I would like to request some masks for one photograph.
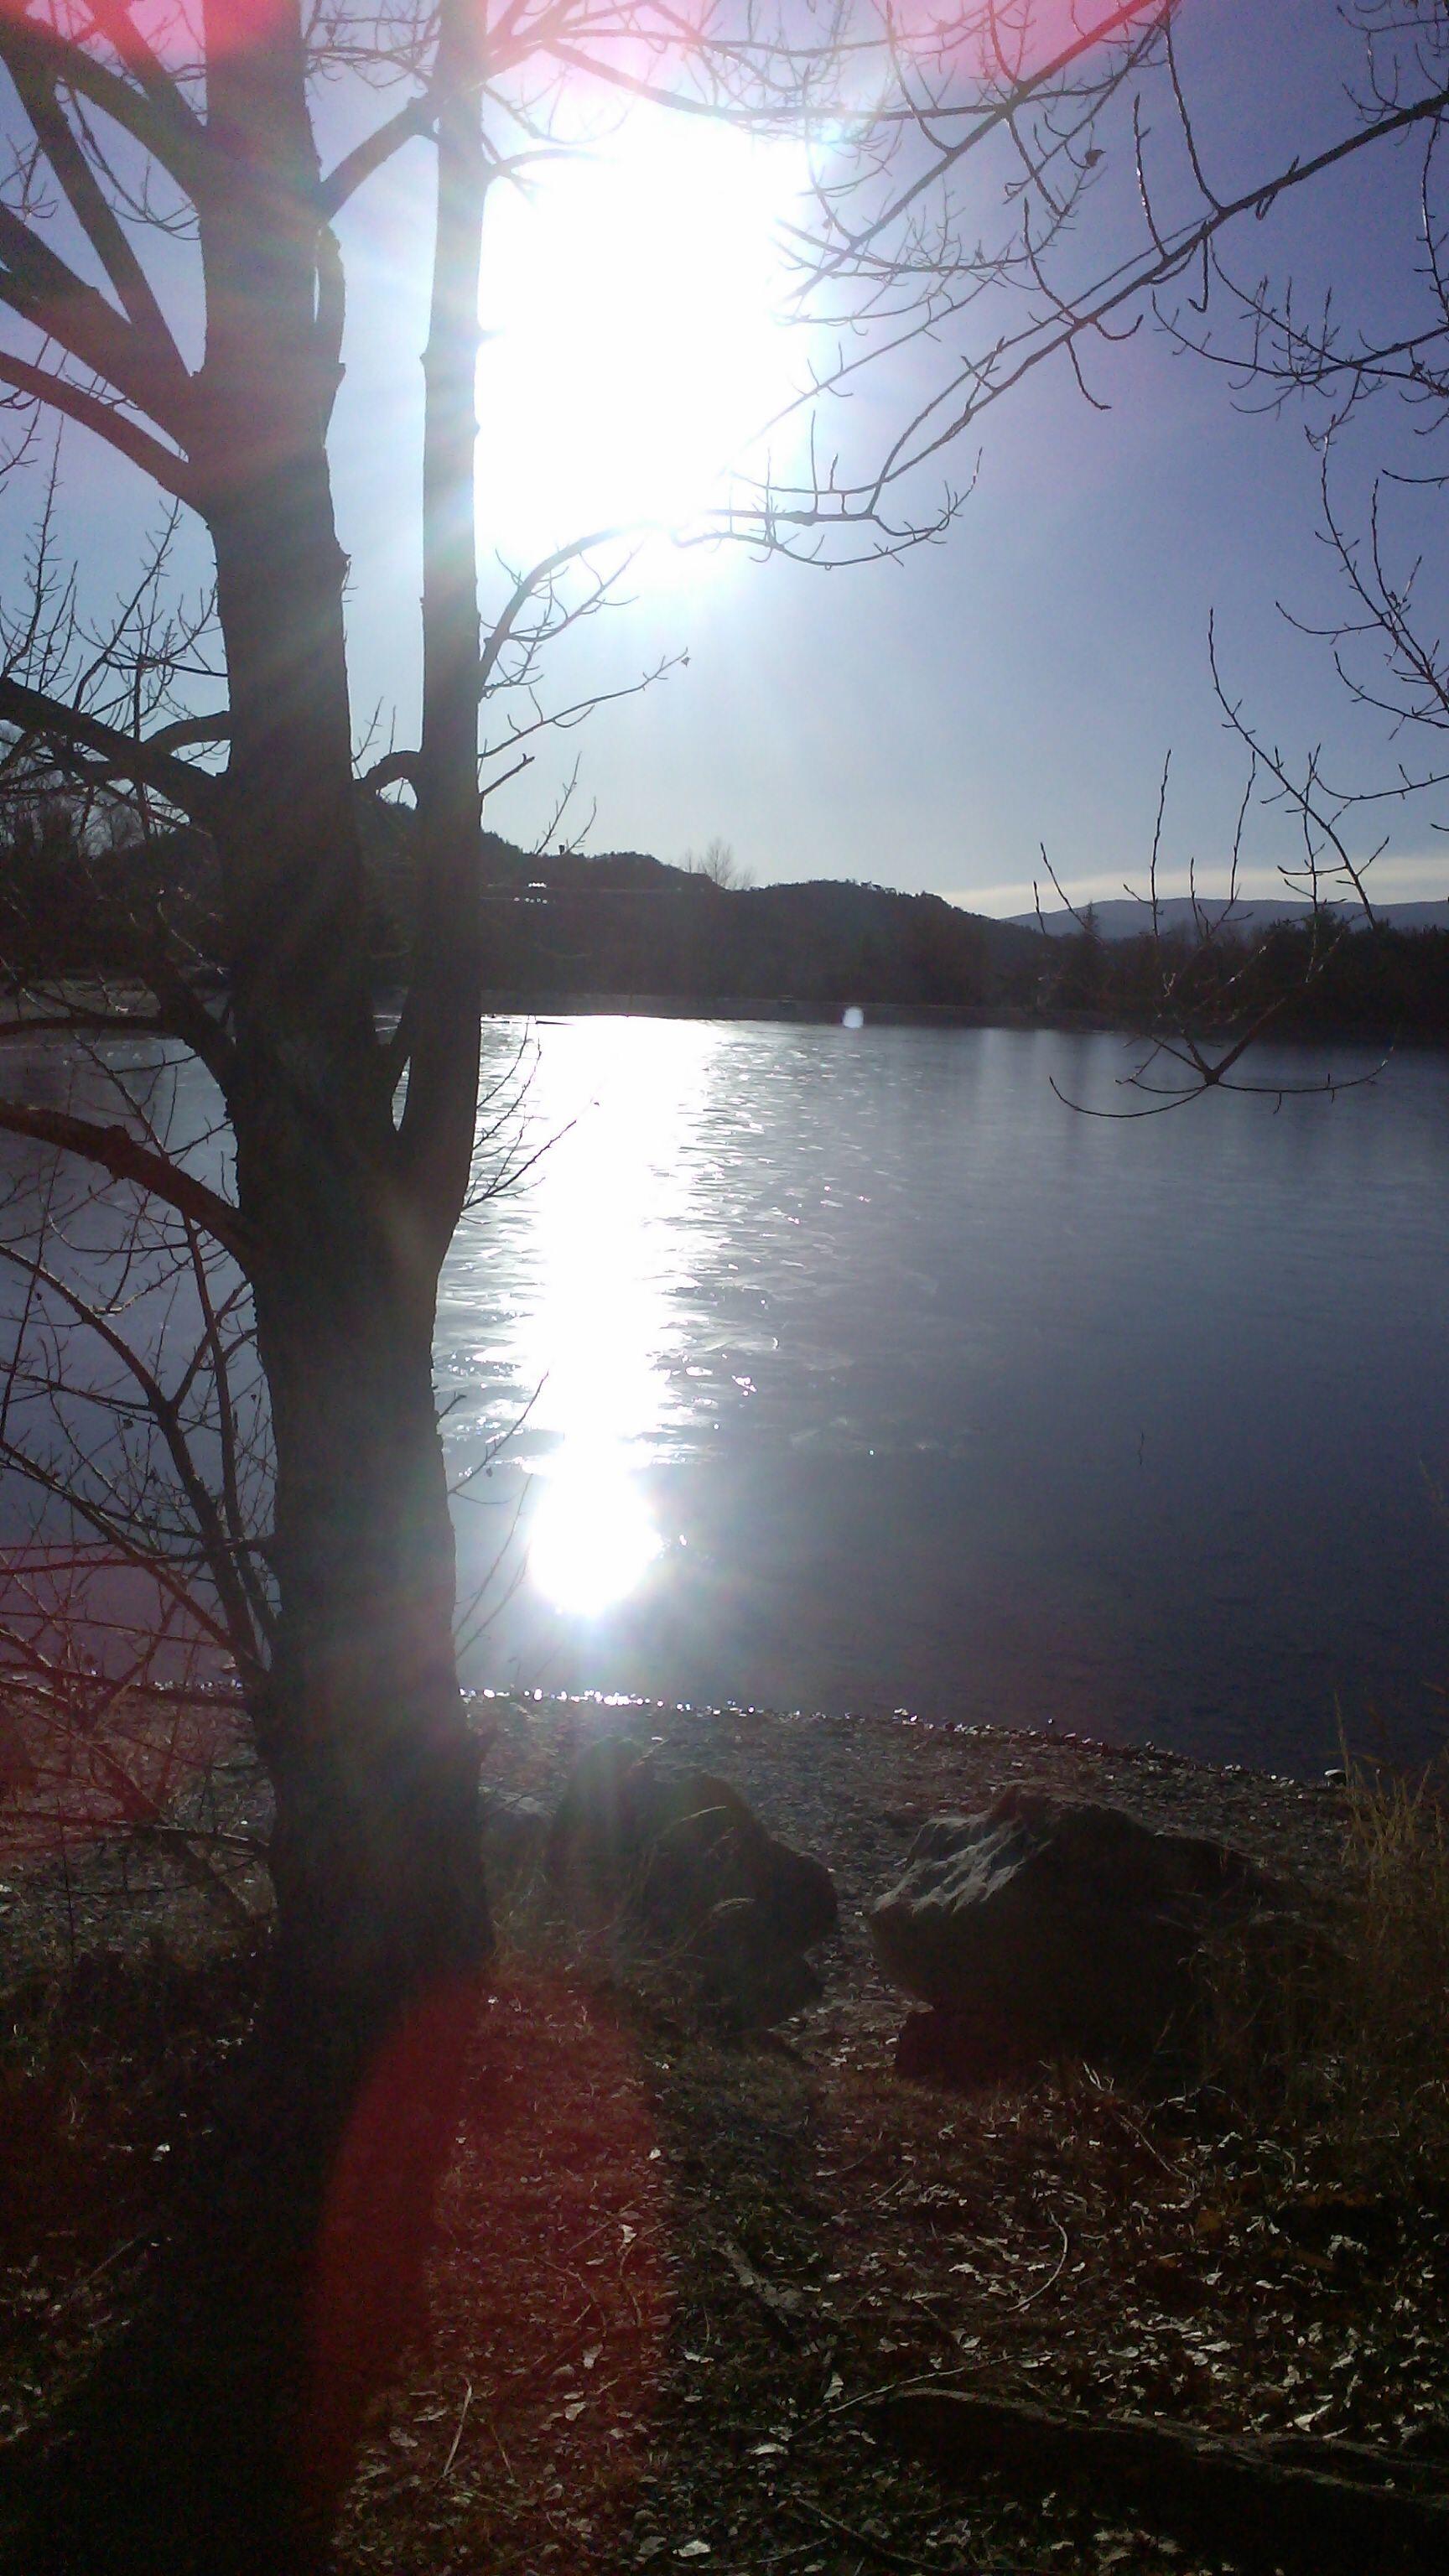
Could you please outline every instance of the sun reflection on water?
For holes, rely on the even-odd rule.
[[[548,1479],[546,1492],[534,1518],[529,1549],[530,1575],[536,1586],[559,1608],[585,1616],[597,1615],[634,1590],[664,1545],[624,1453],[609,1445],[594,1453],[577,1446],[563,1452]]]
[[[528,1106],[540,1132],[553,1138],[536,1169],[529,1208],[536,1292],[519,1324],[517,1364],[522,1383],[539,1388],[529,1417],[530,1463],[543,1488],[531,1520],[529,1579],[561,1611],[596,1616],[634,1592],[666,1547],[641,1482],[642,1471],[659,1453],[671,1411],[670,1372],[680,1364],[685,1319],[677,1303],[677,1253],[670,1241],[689,1179],[680,1159],[719,1033],[695,1023],[659,1024],[600,1018],[544,1029]]]

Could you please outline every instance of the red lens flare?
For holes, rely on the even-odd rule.
[[[629,2517],[663,2368],[670,2312],[666,2173],[638,2048],[605,1998],[564,1974],[517,1966],[476,1991],[458,1990],[423,2007],[385,2054],[360,2104],[333,2180],[311,2303],[307,2476],[320,2502],[344,2484],[370,2405],[404,2338],[418,2339],[416,2281],[424,2274],[424,2356],[388,2401],[391,2422],[364,2454],[355,2494],[375,2534],[395,2495],[401,2520],[418,2513],[418,2488],[435,2491],[453,2542],[466,2535],[480,2565],[489,2563],[492,2518],[518,2548],[526,2516],[559,2576],[588,2563]],[[445,2116],[452,2144],[437,2197],[419,2182]]]

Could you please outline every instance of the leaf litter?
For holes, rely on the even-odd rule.
[[[557,2576],[679,2564],[852,2576],[877,2565],[963,2576],[1126,2569],[1195,2576],[1218,2563],[1059,2495],[1021,2495],[999,2477],[950,2491],[877,2438],[868,2399],[925,2380],[1219,2430],[1345,2438],[1449,2469],[1449,2190],[1350,2186],[1302,2139],[1248,2126],[1211,2092],[1152,2103],[1078,2066],[984,2095],[948,2094],[894,2078],[889,2059],[902,2008],[872,1970],[858,1913],[898,1865],[919,1820],[942,1806],[979,1804],[1012,1779],[1116,1799],[1151,1820],[1220,1833],[1311,1876],[1338,1866],[1341,1814],[1330,1791],[1002,1733],[647,1709],[644,1729],[734,1780],[772,1826],[835,1869],[844,1918],[820,2005],[775,2034],[740,2040],[696,2024],[655,1987],[624,1992],[588,1954],[506,1944],[481,2013],[457,2155],[443,2198],[427,2344],[375,2415],[337,2538],[338,2570]],[[167,2215],[210,2079],[246,2021],[249,1963],[207,1933],[158,1867],[121,1928],[122,1965],[106,1965],[114,1895],[95,1894],[81,1959],[7,1998],[3,2109],[7,2170],[29,2175],[0,2220],[6,2303],[0,2335],[0,2424],[19,2434],[57,2405],[124,2316]],[[502,1786],[546,1795],[602,1714],[589,1704],[492,1702],[489,1772]],[[183,1910],[190,1960],[166,1951]]]

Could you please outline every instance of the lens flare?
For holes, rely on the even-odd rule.
[[[663,1545],[625,1458],[607,1449],[592,1453],[562,1453],[548,1475],[546,1492],[534,1519],[529,1551],[531,1579],[557,1608],[583,1616],[596,1616],[636,1589]]]
[[[723,126],[640,108],[595,145],[540,168],[528,192],[500,192],[491,216],[482,310],[490,337],[480,380],[479,525],[485,544],[539,551],[586,530],[625,522],[677,526],[722,497],[725,469],[748,461],[751,442],[794,392],[799,346],[782,321],[787,282],[780,246],[781,228],[796,211],[808,168],[801,147],[747,137]],[[774,464],[780,471],[785,441],[776,434]]]

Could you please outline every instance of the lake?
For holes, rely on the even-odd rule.
[[[1366,1086],[1319,1097],[1209,1097],[1164,1117],[1122,1121],[1074,1112],[1141,1104],[1119,1084],[1135,1053],[1110,1035],[581,1017],[487,1023],[481,1184],[508,1184],[465,1215],[442,1280],[437,1369],[458,1496],[465,1678],[477,1685],[1034,1725],[1309,1773],[1336,1759],[1340,1711],[1354,1745],[1418,1757],[1444,1738],[1449,1645],[1449,1057],[1406,1052]],[[70,1164],[51,1261],[87,1286],[126,1245],[126,1218]],[[136,1047],[113,1060],[220,1175],[215,1093],[193,1065],[172,1076]],[[25,1093],[115,1115],[115,1094],[84,1051],[37,1047],[8,1074]],[[0,1155],[2,1230],[21,1228],[52,1164],[38,1148]],[[1265,1047],[1252,1060],[1258,1083],[1321,1083],[1328,1057]],[[130,1330],[184,1311],[184,1281],[141,1296],[130,1268],[119,1275]],[[50,1440],[44,1397],[13,1407],[9,1430]],[[0,1491],[0,1536],[23,1535],[32,1498]],[[92,1455],[95,1417],[76,1415],[78,1455]],[[21,1287],[0,1271],[0,1308],[17,1315]],[[1331,1060],[1348,1077],[1374,1064],[1348,1048]]]
[[[488,1025],[493,1167],[538,1156],[512,1187],[465,1218],[442,1283],[438,1370],[457,1467],[470,1478],[457,1506],[466,1586],[484,1592],[464,1661],[474,1683],[1047,1726],[1306,1772],[1336,1759],[1340,1709],[1354,1743],[1417,1755],[1442,1737],[1449,1666],[1449,1533],[1438,1489],[1449,1472],[1449,1061],[1403,1054],[1373,1084],[1324,1097],[1208,1098],[1163,1118],[1119,1122],[1072,1111],[1137,1103],[1117,1085],[1135,1056],[1114,1036],[582,1018]],[[1321,1082],[1322,1053],[1261,1048],[1255,1082]],[[1359,1075],[1374,1059],[1343,1048],[1333,1070]]]

